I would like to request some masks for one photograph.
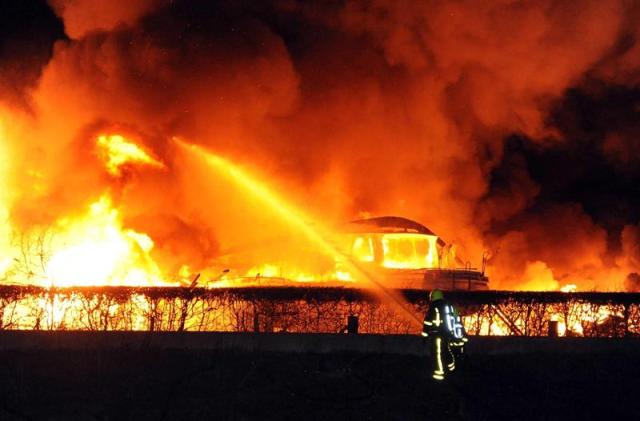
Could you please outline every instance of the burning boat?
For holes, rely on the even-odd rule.
[[[315,250],[296,250],[294,259],[290,256],[284,261],[275,262],[240,271],[245,274],[239,277],[227,276],[218,277],[213,286],[237,287],[248,286],[286,286],[312,283],[316,286],[343,286],[348,285],[359,287],[371,281],[385,288],[408,289],[487,290],[488,280],[483,271],[464,263],[456,254],[456,246],[447,243],[424,225],[406,218],[394,216],[385,216],[352,221],[344,225],[330,241],[332,252],[326,255]],[[304,262],[314,261],[316,269],[311,269]],[[318,262],[322,262],[323,270],[317,268]],[[244,256],[249,260],[254,260],[255,256]]]
[[[464,263],[456,254],[455,246],[447,243],[422,224],[402,217],[386,216],[353,221],[349,224],[350,254],[353,260],[369,267],[379,273],[387,287],[405,289],[429,289],[436,288],[447,289],[484,290],[488,288],[488,278],[484,276],[484,272],[472,267],[469,263]]]

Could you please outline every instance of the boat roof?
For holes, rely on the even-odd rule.
[[[353,232],[386,233],[418,233],[427,235],[438,236],[435,233],[425,226],[415,221],[403,217],[393,216],[382,216],[351,221],[349,224],[349,231]],[[438,237],[438,244],[445,245],[444,241]]]

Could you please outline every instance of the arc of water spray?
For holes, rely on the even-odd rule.
[[[334,257],[345,258],[351,272],[357,274],[359,278],[366,280],[377,292],[390,300],[393,306],[413,322],[422,325],[422,321],[410,310],[400,295],[396,292],[387,288],[371,274],[359,267],[350,257],[345,255],[338,250],[315,229],[307,222],[310,218],[271,190],[264,184],[253,178],[235,164],[197,145],[188,143],[181,139],[174,138],[175,142],[181,147],[197,155],[208,164],[229,177],[242,188],[266,205],[282,218],[299,230],[324,252]]]

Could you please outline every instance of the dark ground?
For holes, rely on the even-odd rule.
[[[427,374],[427,362],[417,356],[345,353],[331,354],[298,354],[216,351],[96,350],[0,351],[0,420],[42,419],[53,420],[64,419],[83,420],[290,419],[294,420],[373,419],[407,420],[420,419],[474,420],[557,419],[640,419],[638,388],[640,384],[640,358],[639,354],[584,354],[478,355],[470,356],[457,375],[444,384],[434,383]]]

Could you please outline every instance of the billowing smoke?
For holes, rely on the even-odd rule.
[[[457,2],[367,1],[308,4],[304,2],[112,1],[50,0],[52,11],[63,21],[67,38],[48,36],[54,52],[41,74],[32,54],[10,58],[39,76],[18,93],[26,107],[15,107],[15,93],[1,97],[8,106],[0,118],[12,164],[8,180],[11,197],[3,199],[15,230],[51,222],[80,210],[107,190],[116,200],[128,226],[154,238],[156,257],[174,270],[187,260],[196,268],[210,265],[237,249],[271,245],[284,230],[263,208],[215,177],[203,163],[183,153],[172,138],[183,138],[244,164],[320,218],[336,221],[353,219],[362,214],[398,214],[423,222],[447,241],[458,243],[460,254],[478,266],[485,249],[489,257],[488,273],[494,287],[546,289],[573,282],[582,288],[621,289],[638,270],[637,206],[621,210],[617,219],[602,209],[621,202],[615,197],[592,193],[588,181],[603,183],[623,177],[629,184],[639,181],[634,165],[638,128],[638,35],[639,6],[626,1]],[[94,149],[95,136],[105,132],[126,133],[166,164],[165,170],[133,167],[116,177],[107,174]],[[591,117],[594,111],[615,109],[612,104],[625,109],[623,116]],[[611,175],[603,178],[588,177],[593,168]],[[0,81],[15,78],[3,66]]]
[[[63,25],[49,11],[45,2],[24,2],[14,1],[3,3],[0,18],[0,90],[3,102],[19,107],[28,106],[28,96],[24,93],[36,84],[43,68],[51,57],[53,40],[64,37]]]

